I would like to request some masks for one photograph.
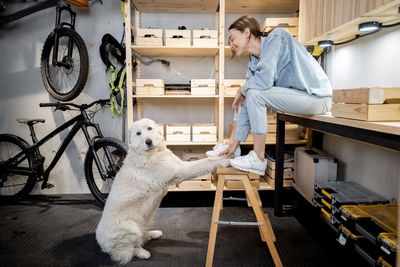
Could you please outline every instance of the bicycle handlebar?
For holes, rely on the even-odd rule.
[[[53,103],[40,103],[39,106],[42,107],[57,107],[55,108],[64,111],[72,109],[69,107],[73,107],[77,108],[82,111],[91,107],[94,105],[99,104],[103,106],[110,102],[109,99],[100,99],[88,104],[84,104],[80,105],[72,103],[63,103],[59,102]]]

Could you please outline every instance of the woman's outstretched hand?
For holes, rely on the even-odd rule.
[[[228,148],[220,153],[218,156],[224,156],[226,158],[230,158],[231,156],[236,150],[240,142],[235,140],[232,144],[230,144]]]
[[[243,106],[244,100],[245,100],[245,96],[241,93],[241,89],[240,87],[237,91],[235,98],[232,105],[232,110],[236,112],[238,112],[239,105]]]

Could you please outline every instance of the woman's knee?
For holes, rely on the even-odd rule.
[[[251,102],[252,104],[257,103],[261,103],[261,90],[253,89],[248,89],[246,96],[246,100],[247,102]]]

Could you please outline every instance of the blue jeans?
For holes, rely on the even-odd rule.
[[[267,134],[267,111],[266,107],[268,107],[278,111],[302,115],[314,115],[327,113],[331,109],[332,103],[332,97],[318,97],[314,95],[310,95],[305,91],[289,88],[273,87],[267,90],[249,89],[248,88],[244,104],[240,111],[238,123],[235,138],[238,141],[245,141],[251,128],[253,134]]]

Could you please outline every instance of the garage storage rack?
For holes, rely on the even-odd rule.
[[[225,45],[225,13],[240,14],[264,14],[268,13],[275,14],[294,14],[299,8],[292,3],[283,3],[277,4],[272,1],[258,0],[251,0],[244,6],[238,1],[215,0],[203,1],[199,0],[187,1],[136,1],[125,0],[125,29],[126,43],[132,46],[127,45],[126,52],[127,72],[127,120],[128,130],[134,120],[134,113],[138,119],[143,117],[144,100],[157,99],[171,99],[179,105],[182,101],[195,99],[211,101],[214,105],[212,121],[207,122],[216,125],[216,141],[210,141],[169,141],[165,142],[170,146],[211,146],[224,141],[224,106],[225,100],[234,96],[233,94],[225,95],[224,72],[225,57],[231,57],[230,47]],[[194,95],[192,94],[168,94],[165,87],[165,94],[152,95],[148,94],[134,95],[133,88],[138,84],[133,80],[132,63],[132,50],[141,56],[150,57],[214,57],[215,71],[215,94]],[[132,29],[141,29],[140,20],[140,13],[197,13],[215,14],[215,29],[217,32],[217,45],[206,45],[196,46],[197,42],[192,42],[190,46],[180,47],[166,46],[164,42],[162,46],[140,45],[132,44],[131,33]],[[197,190],[202,191],[208,190],[215,191],[214,183],[209,190],[201,187],[197,189],[191,188],[173,189],[181,191],[193,191]],[[139,60],[136,69],[136,79],[142,78],[142,68],[141,63]],[[287,140],[291,144],[305,144],[305,139]],[[266,183],[260,185],[260,190],[272,190],[275,189]],[[275,138],[266,140],[266,144],[275,144]],[[193,30],[191,33],[193,38],[197,37],[197,33]],[[226,87],[231,87],[232,83],[227,81]],[[133,102],[133,97],[138,100],[135,106]],[[210,35],[211,40],[215,35]],[[164,32],[168,29],[161,29]],[[249,141],[244,144],[251,144]],[[158,32],[156,37],[160,37]],[[134,22],[132,19],[134,13]]]

